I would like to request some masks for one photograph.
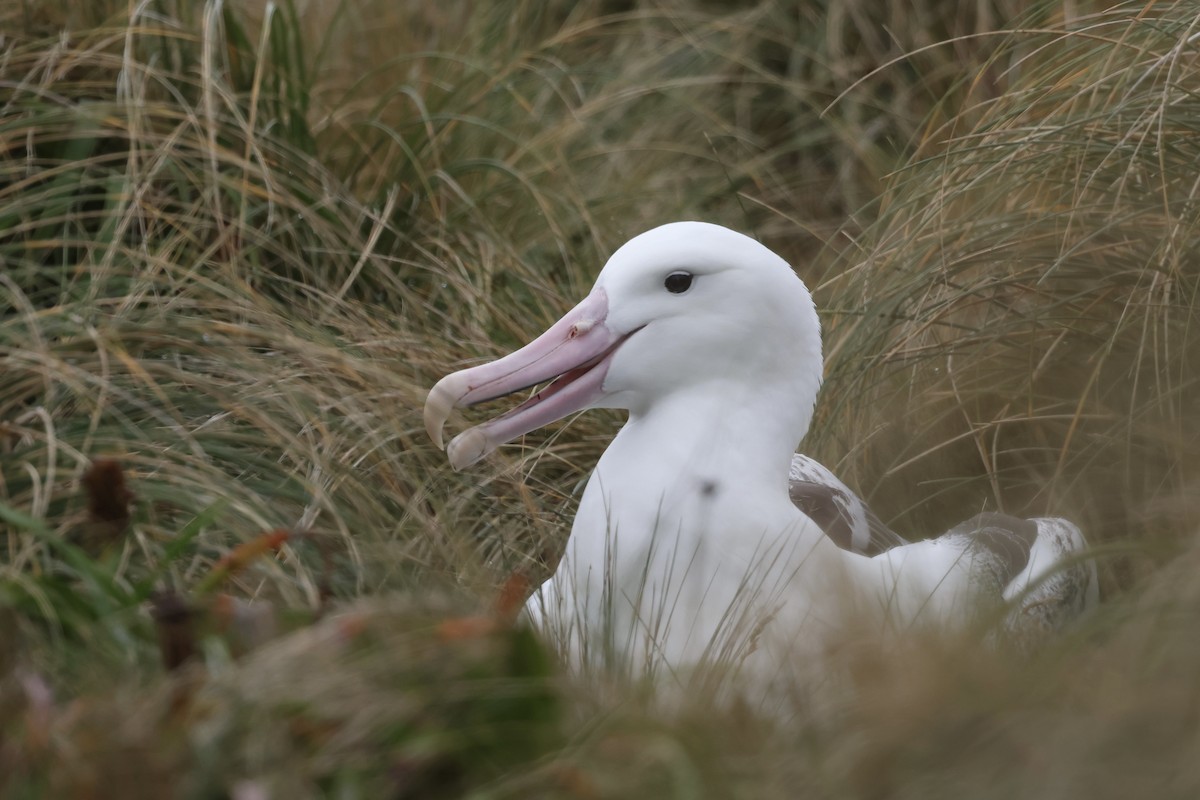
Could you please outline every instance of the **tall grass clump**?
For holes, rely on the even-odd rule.
[[[63,579],[52,542],[110,553],[102,569],[121,591],[122,607],[145,598],[148,582],[188,585],[230,547],[277,527],[303,529],[344,564],[360,561],[352,534],[363,521],[328,512],[343,501],[378,520],[402,518],[405,508],[396,498],[416,491],[400,462],[405,434],[392,428],[383,408],[368,408],[363,396],[389,391],[381,349],[395,354],[400,336],[381,342],[379,325],[332,282],[364,258],[378,214],[340,189],[340,182],[314,158],[303,107],[304,86],[269,28],[255,41],[216,5],[197,7],[193,29],[140,5],[136,17],[54,38],[9,41],[5,54],[3,160],[0,164],[1,362],[5,378],[0,394],[4,454],[3,506],[37,522],[8,517],[4,579],[54,626],[64,622],[38,595]],[[118,461],[135,497],[128,528],[90,544],[80,479],[100,457]],[[312,604],[319,594],[314,577],[287,554],[247,575],[241,591],[285,597],[288,604]],[[370,473],[397,491],[381,492],[346,477]],[[230,51],[256,66],[238,70]]]
[[[840,252],[831,294],[830,377],[823,395],[825,442],[843,451],[885,512],[912,531],[935,530],[976,503],[1016,513],[1059,513],[1078,519],[1095,542],[1158,543],[1195,532],[1193,495],[1200,452],[1196,431],[1200,346],[1194,321],[1199,274],[1194,263],[1200,236],[1194,164],[1200,156],[1200,105],[1193,90],[1200,75],[1193,53],[1197,5],[1183,3],[1126,5],[1077,19],[1066,30],[1013,34],[990,66],[1011,84],[1002,95],[974,94],[958,114],[930,130],[909,162],[891,178],[879,218],[853,248]]]

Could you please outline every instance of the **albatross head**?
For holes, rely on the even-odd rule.
[[[551,383],[511,411],[457,435],[446,448],[456,470],[468,466],[514,438],[584,408],[625,408],[635,415],[645,413],[666,396],[719,386],[738,388],[730,397],[757,395],[771,400],[765,405],[787,420],[793,449],[808,427],[822,370],[819,326],[810,293],[785,261],[755,240],[717,225],[698,222],[678,222],[657,227],[630,240],[612,255],[588,296],[532,343],[496,361],[456,372],[436,383],[425,405],[425,424],[430,437],[441,447],[443,426],[453,408],[479,404],[552,379]]]

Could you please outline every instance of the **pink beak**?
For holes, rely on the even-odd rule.
[[[603,395],[603,383],[613,354],[625,337],[607,327],[608,300],[603,288],[595,288],[592,293],[534,341],[517,351],[495,361],[456,372],[441,379],[430,391],[424,409],[425,428],[436,445],[442,446],[442,429],[452,410],[496,399],[551,379],[557,379],[523,403],[503,415],[463,432],[450,441],[447,452],[451,465],[457,470],[475,463],[502,444],[571,413],[588,407]]]

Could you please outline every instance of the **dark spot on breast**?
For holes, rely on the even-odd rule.
[[[719,489],[719,485],[716,480],[708,479],[701,479],[699,488],[701,496],[708,498],[715,497]]]

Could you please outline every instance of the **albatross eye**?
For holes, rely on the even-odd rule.
[[[692,284],[693,280],[693,274],[685,271],[679,271],[669,274],[664,281],[664,286],[670,293],[680,294],[686,292]]]

